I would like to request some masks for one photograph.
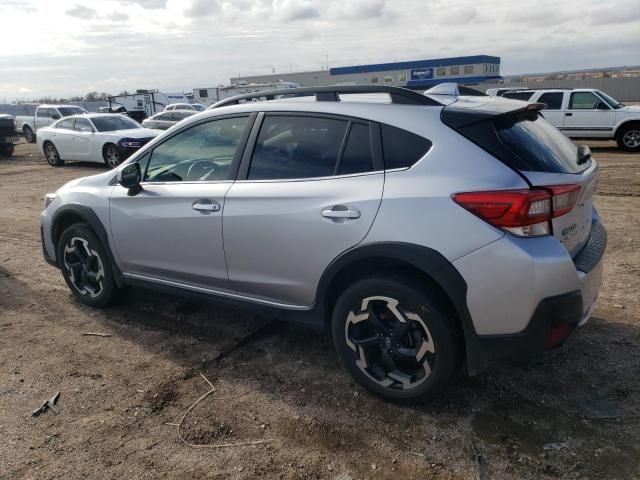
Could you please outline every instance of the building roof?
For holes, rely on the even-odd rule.
[[[428,68],[450,66],[454,65],[475,64],[483,63],[496,64],[500,64],[500,57],[484,55],[477,55],[473,56],[455,57],[436,59],[408,61],[377,64],[373,64],[352,66],[330,68],[329,70],[331,75],[340,75],[362,73],[396,70],[403,70],[419,68]]]

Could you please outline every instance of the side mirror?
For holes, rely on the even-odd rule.
[[[50,117],[54,120],[57,120],[61,118],[62,117],[58,114],[54,114]]]
[[[135,195],[142,190],[140,183],[142,179],[141,171],[139,163],[135,162],[126,165],[118,170],[117,177],[118,183],[122,186],[129,189],[128,195],[131,196]]]

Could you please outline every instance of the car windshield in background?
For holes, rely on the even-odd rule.
[[[96,128],[100,132],[104,132],[142,128],[139,124],[130,118],[122,116],[114,115],[115,116],[94,117],[92,120]]]
[[[85,110],[80,107],[59,107],[58,109],[62,117],[66,117],[74,115],[82,114],[87,113]]]
[[[501,141],[512,151],[516,154],[517,159],[513,159],[514,167],[522,171],[532,171],[554,173],[578,173],[588,168],[590,163],[578,164],[578,148],[570,139],[535,112],[530,112],[516,121],[508,120],[495,122],[498,135]]]
[[[200,111],[204,111],[205,109],[206,108],[202,105],[198,104],[192,104],[192,106],[195,110]]]
[[[611,107],[616,109],[623,108],[625,105],[621,103],[612,97],[608,95],[601,91],[598,91],[599,94]]]

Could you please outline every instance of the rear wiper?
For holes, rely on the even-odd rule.
[[[585,145],[579,145],[577,151],[577,164],[580,165],[587,163],[591,158],[592,154],[589,146]]]

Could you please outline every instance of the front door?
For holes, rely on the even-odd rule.
[[[125,276],[194,289],[217,292],[229,291],[229,285],[224,255],[222,231],[222,216],[225,205],[225,196],[232,184],[234,157],[238,161],[244,136],[251,127],[248,115],[228,118],[206,120],[179,132],[158,145],[140,161],[144,174],[141,193],[130,197],[127,190],[119,185],[114,188],[110,201],[111,232],[118,261]]]
[[[94,128],[89,119],[77,117],[75,120],[74,131],[70,142],[71,154],[70,159],[87,161],[94,160],[92,153],[92,148],[94,133]]]
[[[365,122],[329,117],[294,114],[267,114],[264,118],[252,153],[244,156],[238,179],[227,193],[224,216],[224,243],[231,285],[239,294],[285,305],[306,306],[313,304],[317,285],[324,270],[338,255],[362,241],[372,224],[381,201],[384,178],[381,162],[374,166],[374,152],[370,126]]]
[[[562,131],[569,136],[578,138],[581,137],[596,137],[611,136],[613,133],[613,126],[615,123],[615,112],[607,103],[593,92],[583,91],[585,92],[571,92],[566,106],[564,112],[564,119]]]

